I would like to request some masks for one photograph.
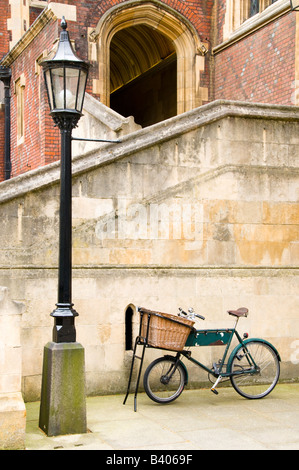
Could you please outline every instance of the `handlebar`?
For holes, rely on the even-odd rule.
[[[179,315],[182,314],[190,318],[192,318],[196,317],[202,320],[206,320],[204,319],[206,318],[198,314],[194,313],[193,309],[191,308],[189,309],[189,313],[188,313],[181,309],[183,308],[179,308],[179,313],[180,311]]]

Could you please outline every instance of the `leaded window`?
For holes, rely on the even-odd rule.
[[[263,10],[269,6],[277,1],[278,0],[250,0],[249,11],[249,15],[247,16],[251,17],[258,13],[262,12]]]

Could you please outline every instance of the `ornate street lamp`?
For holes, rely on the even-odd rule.
[[[66,30],[67,24],[63,16],[61,23],[62,30],[57,51],[53,59],[43,61],[42,64],[46,83],[51,114],[56,124],[62,129],[66,127],[74,128],[82,115],[82,111],[85,92],[89,66],[88,64],[77,57],[71,45],[68,32]]]
[[[82,115],[82,111],[89,65],[76,56],[70,42],[64,17],[61,23],[62,30],[56,54],[53,59],[46,60],[42,63],[50,107],[50,113],[61,134],[61,162],[59,260],[58,287],[58,301],[55,309],[50,315],[54,317],[53,340],[44,347],[43,369],[39,426],[48,436],[67,434],[82,433],[87,432],[86,410],[84,348],[76,341],[75,318],[78,314],[73,308],[72,299],[72,172],[71,167],[72,159],[71,152],[72,132]]]
[[[294,11],[299,11],[299,0],[290,0],[291,8]]]
[[[78,314],[72,307],[72,237],[72,221],[71,200],[72,196],[71,171],[71,150],[72,132],[81,117],[88,73],[89,64],[79,59],[75,54],[69,39],[69,35],[66,30],[67,24],[63,16],[61,23],[62,30],[57,51],[53,59],[46,60],[42,63],[50,108],[50,113],[55,123],[59,127],[61,134],[61,180],[60,213],[59,266],[58,297],[57,308],[50,314],[56,319],[53,331],[53,341],[58,343],[63,342],[76,342],[76,335],[74,319]]]

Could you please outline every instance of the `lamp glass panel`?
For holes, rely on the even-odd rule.
[[[65,107],[65,102],[64,81],[64,68],[56,68],[51,70],[52,76],[52,83],[54,99],[54,105],[55,109],[64,109]]]
[[[76,99],[78,87],[79,76],[80,72],[78,69],[70,68],[66,68],[65,71],[65,92],[66,90],[65,97],[65,108],[68,109],[75,109],[77,108],[76,103]]]
[[[82,110],[85,92],[87,76],[87,72],[82,70],[81,70],[80,74],[80,78],[78,88],[77,107],[77,111],[81,112]]]
[[[50,109],[53,110],[55,106],[54,107],[53,93],[51,79],[51,70],[47,70],[45,73],[45,77],[46,81],[48,95],[49,101]]]

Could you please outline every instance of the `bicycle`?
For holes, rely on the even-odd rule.
[[[180,396],[188,382],[188,371],[181,359],[182,357],[208,372],[209,378],[213,377],[215,381],[211,389],[214,394],[218,394],[217,387],[222,380],[229,380],[237,393],[248,399],[259,399],[267,396],[275,387],[279,379],[281,358],[276,348],[266,340],[258,338],[249,338],[246,333],[241,337],[237,330],[237,326],[240,318],[248,316],[248,308],[240,308],[236,310],[229,310],[228,313],[236,318],[235,327],[226,329],[194,329],[188,336],[185,347],[225,345],[226,347],[222,357],[218,363],[213,363],[212,367],[208,367],[204,364],[193,358],[190,349],[184,349],[177,352],[175,357],[167,354],[153,361],[146,369],[143,382],[145,391],[149,398],[158,403],[169,403],[175,400]],[[191,308],[187,313],[179,308],[179,315],[192,320],[197,319],[206,320],[203,316],[196,314]],[[238,342],[226,361],[233,337],[237,338]]]

